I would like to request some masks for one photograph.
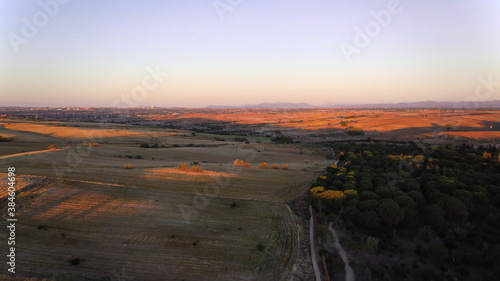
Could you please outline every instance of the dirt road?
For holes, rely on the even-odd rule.
[[[354,272],[350,266],[349,264],[349,260],[347,254],[340,244],[339,242],[339,238],[335,230],[332,226],[333,222],[330,222],[328,228],[335,238],[335,241],[334,245],[335,247],[338,251],[345,265],[346,278],[344,279],[347,281],[355,281],[355,277]]]
[[[48,150],[43,150],[27,152],[22,153],[12,154],[8,155],[0,156],[0,159],[5,159],[22,156],[26,156],[36,154],[51,152],[60,151],[59,149],[46,149]]]
[[[316,257],[316,253],[314,243],[314,218],[312,210],[312,206],[309,206],[309,210],[311,215],[310,220],[310,239],[311,253],[311,257],[315,274],[316,281],[322,281],[321,276],[317,262]]]

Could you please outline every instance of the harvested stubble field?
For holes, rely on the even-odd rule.
[[[128,275],[141,280],[278,280],[283,270],[289,266],[295,231],[287,218],[287,209],[283,206],[250,200],[230,200],[216,197],[188,224],[176,206],[180,204],[190,205],[192,201],[192,195],[173,192],[68,181],[48,181],[38,187],[22,193],[19,198],[24,203],[18,214],[20,220],[17,239],[21,241],[18,246],[18,275],[50,275],[59,271],[75,271],[93,278],[113,276],[113,272],[125,268]],[[69,259],[80,259],[79,265],[70,265]],[[266,247],[262,252],[257,249],[259,242]],[[233,201],[238,205],[231,209]],[[6,250],[4,244],[0,250]]]

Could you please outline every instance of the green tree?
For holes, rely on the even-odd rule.
[[[382,221],[390,226],[392,226],[396,225],[400,222],[402,221],[405,216],[405,212],[404,211],[398,204],[395,200],[388,198],[381,201],[383,202],[379,205],[378,212]]]
[[[369,229],[375,229],[379,227],[380,227],[380,218],[376,211],[366,211],[364,212],[363,212],[359,215],[358,222],[363,226]]]
[[[442,226],[445,222],[445,217],[446,213],[445,212],[439,205],[435,204],[430,204],[432,205],[429,205],[424,208],[424,212],[426,220],[425,223],[435,228],[438,228]]]
[[[352,222],[356,222],[359,216],[360,212],[360,210],[355,206],[346,206],[343,210],[342,212],[342,216],[346,219]]]
[[[465,204],[463,202],[456,198],[448,195],[443,195],[440,199],[438,203],[438,204],[446,213],[449,218],[458,221],[463,222],[465,219],[467,215],[467,208]]]

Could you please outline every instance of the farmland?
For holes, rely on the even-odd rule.
[[[16,167],[17,187],[17,202],[18,275],[38,279],[62,276],[68,280],[211,280],[310,280],[313,275],[308,245],[307,198],[311,184],[321,178],[333,160],[329,147],[341,148],[340,143],[375,145],[381,142],[404,146],[409,141],[420,142],[420,147],[439,145],[448,146],[466,143],[471,146],[494,144],[499,138],[498,111],[414,110],[341,110],[336,109],[296,110],[175,110],[176,114],[160,114],[156,108],[149,111],[131,109],[127,116],[110,123],[104,115],[92,114],[98,123],[54,117],[36,121],[27,115],[21,118],[0,120],[0,144],[1,182],[5,187],[7,180],[7,167]],[[338,209],[325,209],[315,204],[319,214],[318,220],[325,225],[338,219]],[[6,217],[6,190],[0,192],[1,212]],[[327,266],[340,270],[332,256]],[[341,242],[345,247],[348,240],[351,252],[355,242],[343,238]],[[355,227],[348,225],[349,230],[337,229],[343,235]],[[352,182],[350,189],[358,189],[359,183]],[[6,244],[1,245],[0,251],[7,252]],[[324,235],[320,227],[315,237]],[[358,257],[363,262],[372,258]],[[357,273],[363,269],[353,266]],[[350,259],[358,254],[350,252]],[[323,239],[328,248],[329,239]],[[331,192],[325,198],[336,195]]]
[[[298,219],[284,203],[301,194],[328,162],[323,148],[292,145],[275,146],[268,141],[242,143],[231,139],[215,141],[208,133],[198,135],[185,131],[137,126],[102,128],[95,124],[80,124],[79,128],[68,126],[64,123],[32,123],[9,121],[2,124],[1,134],[14,138],[11,142],[2,143],[2,167],[16,167],[18,193],[17,197],[19,224],[17,232],[19,262],[16,267],[18,276],[45,278],[62,275],[93,280],[107,280],[120,273],[141,280],[285,280],[293,274],[292,269],[297,262],[308,258],[298,251],[302,231],[297,226]],[[192,167],[195,161],[202,170],[198,172],[177,170],[178,163],[186,163]],[[277,165],[279,169],[259,169],[258,164],[265,161]],[[246,168],[233,166],[235,158],[248,161],[251,166]],[[150,144],[150,148],[140,147],[145,143]],[[8,251],[4,244],[0,250]],[[301,275],[308,274],[306,269]]]

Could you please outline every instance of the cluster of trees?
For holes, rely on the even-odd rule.
[[[353,127],[348,127],[346,131],[348,135],[352,136],[356,136],[363,135],[364,133],[362,129],[361,128]]]
[[[293,138],[289,136],[280,135],[272,138],[271,139],[272,141],[277,144],[289,144],[294,143]]]
[[[182,171],[187,171],[189,170],[193,172],[201,172],[203,169],[201,165],[199,165],[197,160],[195,160],[195,161],[191,167],[190,169],[190,165],[187,163],[179,163],[176,168]]]
[[[234,165],[238,167],[251,167],[251,164],[250,163],[243,160],[237,159],[234,161]]]
[[[414,247],[414,251],[421,260],[428,260],[437,267],[436,272],[447,272],[457,278],[468,279],[476,268],[478,273],[488,269],[500,276],[500,150],[493,146],[480,146],[476,148],[465,144],[458,146],[424,146],[411,143],[406,145],[371,144],[370,145],[336,144],[333,148],[338,151],[340,167],[332,165],[312,184],[310,201],[316,209],[328,216],[332,214],[338,215],[348,231],[359,231],[378,239],[382,249],[387,249],[396,238],[414,240],[414,236],[426,229],[430,231],[425,243]],[[459,271],[461,267],[470,268],[465,272]],[[396,276],[394,272],[389,271],[388,275]],[[397,234],[403,233],[410,236],[404,237]]]

